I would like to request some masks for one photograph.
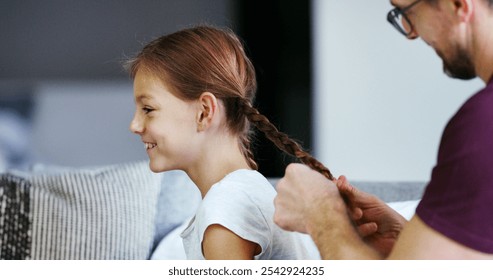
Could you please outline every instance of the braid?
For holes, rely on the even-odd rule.
[[[242,150],[244,157],[248,160],[248,164],[250,167],[251,168],[255,170],[258,170],[258,166],[254,159],[254,156],[251,150],[251,143],[249,139],[248,135],[241,135],[240,138]]]
[[[239,105],[247,118],[252,124],[265,134],[267,138],[277,146],[282,151],[299,159],[303,163],[322,174],[332,181],[334,178],[329,169],[304,150],[297,142],[289,138],[286,134],[279,131],[264,115],[260,114],[258,110],[253,107],[250,102],[242,98],[238,99]]]

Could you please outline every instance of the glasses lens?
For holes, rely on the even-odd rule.
[[[410,30],[410,25],[406,17],[403,16],[403,14],[396,10],[392,10],[388,15],[388,21],[401,33],[406,36],[410,32],[407,30]]]

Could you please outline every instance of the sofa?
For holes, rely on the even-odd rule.
[[[194,213],[200,201],[200,195],[193,183],[183,171],[172,171],[156,174],[150,171],[145,160],[118,164],[72,168],[56,166],[34,165],[28,171],[8,170],[0,173],[0,259],[39,259],[62,260],[81,259],[183,259],[184,255],[179,236],[180,232]],[[424,182],[351,182],[356,186],[363,190],[377,195],[408,218],[411,216],[423,192]],[[274,187],[278,178],[269,178]]]

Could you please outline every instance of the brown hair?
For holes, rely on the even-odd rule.
[[[231,31],[208,26],[200,26],[186,29],[156,39],[147,44],[137,56],[129,61],[127,65],[132,78],[134,78],[138,70],[148,71],[153,74],[171,87],[174,95],[185,100],[195,100],[204,92],[211,92],[224,103],[228,128],[234,133],[239,136],[241,149],[251,168],[258,169],[250,147],[252,132],[250,128],[250,123],[265,134],[279,149],[290,155],[294,156],[307,165],[320,172],[328,178],[333,179],[332,175],[326,167],[302,149],[299,144],[277,129],[268,119],[252,106],[255,96],[257,86],[254,67],[246,55],[242,44],[238,37]]]

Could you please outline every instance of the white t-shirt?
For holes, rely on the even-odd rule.
[[[242,238],[258,244],[261,248],[261,253],[255,256],[255,259],[263,260],[274,259],[282,260],[297,259],[319,259],[320,257],[313,242],[308,235],[292,232],[284,231],[273,222],[274,208],[273,201],[276,193],[273,187],[263,175],[253,170],[240,169],[229,174],[220,181],[212,186],[199,206],[195,216],[181,235],[186,254],[188,259],[203,260],[202,243],[205,230],[212,224],[219,224]]]

